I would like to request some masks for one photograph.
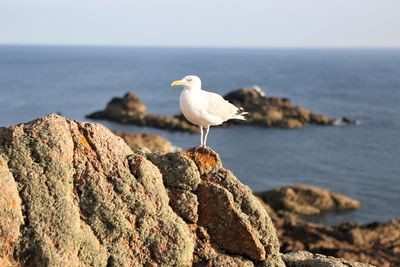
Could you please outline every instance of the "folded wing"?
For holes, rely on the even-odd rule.
[[[231,119],[245,119],[240,114],[242,113],[240,109],[230,103],[221,96],[215,93],[204,91],[208,104],[207,108],[207,112],[214,116],[220,117],[223,121],[225,121]]]

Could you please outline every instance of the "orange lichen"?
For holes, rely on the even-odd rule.
[[[22,265],[20,264],[14,260],[7,257],[0,257],[0,266],[3,267],[18,267]]]
[[[91,147],[88,142],[85,136],[81,135],[79,137],[80,144],[81,144],[86,148],[90,150],[91,150]]]
[[[4,242],[1,242],[0,241],[0,245],[2,243],[2,247],[0,257],[0,266],[3,267],[14,267],[21,266],[21,264],[20,264],[16,261],[15,260],[12,255],[13,249],[12,240],[14,239],[10,236],[8,236],[4,238]]]
[[[214,151],[206,149],[192,149],[182,152],[182,155],[185,156],[194,161],[199,169],[200,173],[203,174],[210,173],[211,171],[215,171],[221,168],[221,162],[219,156]]]

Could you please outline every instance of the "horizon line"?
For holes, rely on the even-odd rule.
[[[220,45],[212,46],[213,45],[208,46],[198,45],[194,46],[190,45],[151,45],[153,44],[146,45],[112,44],[65,44],[53,43],[49,44],[43,43],[1,43],[0,41],[0,46],[31,46],[66,47],[85,47],[124,48],[160,48],[183,49],[361,49],[394,49],[392,50],[400,49],[400,46],[284,46],[286,45],[278,46],[218,46]]]

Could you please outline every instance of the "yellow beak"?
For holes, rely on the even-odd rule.
[[[181,80],[177,80],[173,82],[172,81],[171,86],[180,86],[184,85],[184,81]]]

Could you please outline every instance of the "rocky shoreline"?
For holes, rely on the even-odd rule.
[[[218,154],[210,150],[191,150],[169,153],[158,153],[145,149],[132,150],[123,140],[101,125],[70,120],[57,115],[50,115],[28,123],[0,129],[0,215],[0,266],[231,266],[371,266],[353,261],[365,262],[379,266],[396,266],[400,261],[400,222],[396,219],[388,223],[376,223],[362,226],[352,223],[343,224],[335,227],[309,223],[298,218],[299,213],[314,213],[330,209],[357,208],[358,202],[338,194],[305,186],[286,187],[255,195],[228,170],[224,168]],[[296,200],[301,208],[295,208]]]
[[[333,125],[338,124],[338,121],[325,115],[316,114],[303,107],[293,105],[289,99],[276,97],[267,97],[263,91],[257,86],[250,88],[242,88],[231,92],[223,97],[233,104],[244,109],[249,112],[246,121],[234,120],[224,123],[221,127],[226,127],[233,124],[248,125],[253,125],[270,128],[271,127],[290,128],[299,128],[310,124],[319,125]],[[198,127],[190,123],[180,114],[173,116],[156,115],[148,113],[147,108],[134,93],[128,92],[121,98],[115,97],[109,102],[104,110],[87,115],[88,118],[93,119],[108,120],[124,124],[153,127],[173,131],[198,132]],[[351,119],[344,117],[339,120],[341,124],[352,124],[356,122]]]
[[[399,266],[400,260],[400,219],[394,219],[385,223],[376,222],[364,225],[360,225],[354,222],[346,222],[336,226],[329,226],[322,224],[312,223],[300,218],[298,215],[320,214],[320,212],[357,209],[360,205],[358,201],[343,195],[323,189],[307,185],[295,185],[270,190],[265,192],[257,193],[259,197],[275,225],[281,245],[281,252],[288,253],[294,251],[304,251],[342,258],[352,261],[364,262],[382,267]]]

